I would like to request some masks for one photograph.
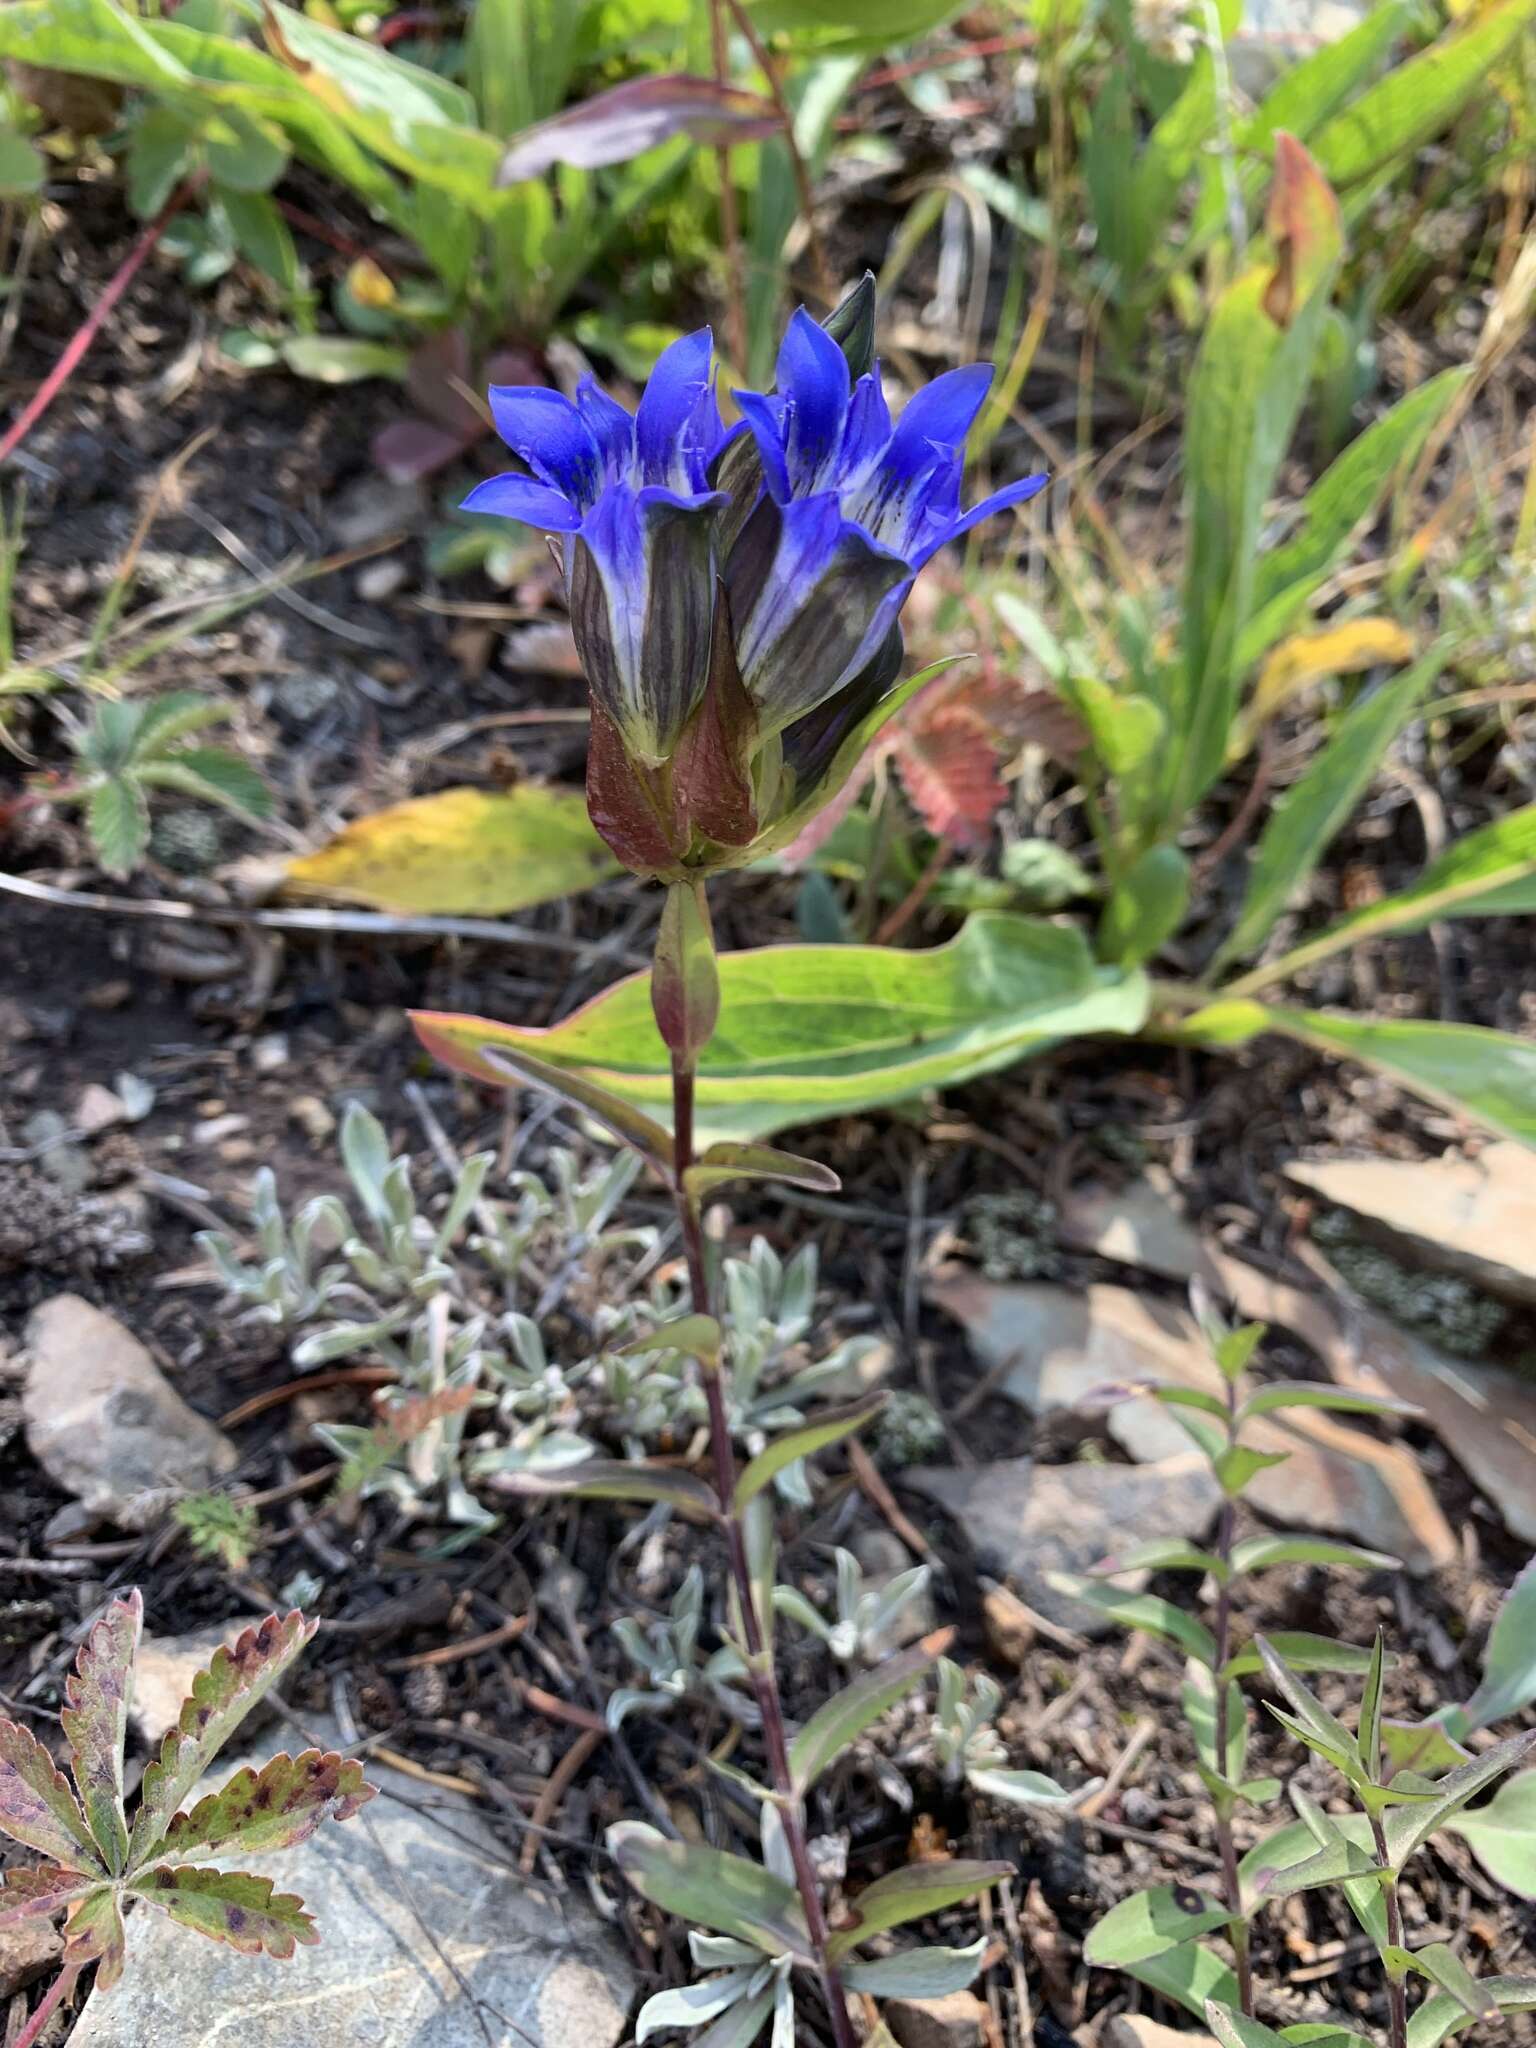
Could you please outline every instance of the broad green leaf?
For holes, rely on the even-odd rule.
[[[255,768],[227,750],[216,748],[190,748],[144,762],[136,771],[139,780],[147,787],[165,787],[246,817],[265,817],[272,809],[272,798],[266,783]]]
[[[1270,1647],[1290,1669],[1355,1674],[1365,1673],[1370,1667],[1373,1653],[1359,1646],[1306,1632],[1276,1631],[1266,1639]],[[1228,1661],[1228,1677],[1244,1676],[1266,1667],[1259,1653],[1252,1649],[1239,1652]],[[1389,1668],[1396,1660],[1388,1658]]]
[[[607,1830],[607,1844],[625,1877],[640,1895],[681,1920],[742,1939],[768,1954],[805,1953],[806,1937],[795,1887],[746,1859],[697,1844],[667,1839],[652,1827],[640,1822],[622,1822]]]
[[[1229,960],[1255,954],[1299,887],[1316,868],[1328,846],[1355,809],[1377,773],[1391,743],[1415,716],[1423,697],[1448,657],[1449,649],[1443,642],[1403,673],[1362,698],[1346,714],[1282,802],[1276,805],[1255,847],[1241,913],[1213,963],[1213,973]]]
[[[491,1482],[497,1490],[527,1498],[571,1498],[663,1503],[685,1513],[710,1519],[718,1519],[719,1505],[712,1486],[689,1472],[665,1466],[619,1460],[590,1460],[553,1469],[529,1469],[494,1473]]]
[[[1324,1382],[1304,1380],[1284,1380],[1266,1383],[1242,1404],[1237,1419],[1239,1424],[1260,1415],[1297,1407],[1313,1407],[1343,1412],[1384,1416],[1413,1417],[1420,1413],[1414,1404],[1389,1396],[1338,1387]]]
[[[815,1161],[763,1145],[732,1143],[711,1144],[695,1165],[687,1169],[683,1177],[686,1188],[697,1197],[717,1187],[741,1179],[760,1179],[830,1194],[840,1191],[841,1178],[831,1169]]]
[[[1227,1576],[1227,1567],[1219,1557],[1179,1538],[1154,1538],[1112,1555],[1093,1567],[1090,1575],[1095,1577],[1110,1576],[1137,1570],[1185,1570],[1211,1575],[1219,1581]]]
[[[297,1895],[276,1893],[271,1879],[247,1873],[160,1865],[132,1879],[128,1889],[179,1923],[246,1954],[290,1959],[298,1944],[314,1945],[320,1937]]]
[[[132,129],[126,161],[128,203],[135,216],[148,221],[162,209],[189,168],[190,153],[196,137],[196,127],[170,104],[150,104],[144,107]]]
[[[1145,977],[1100,969],[1077,931],[1007,912],[975,914],[956,938],[930,951],[846,945],[768,947],[721,956],[722,1015],[719,1029],[701,1056],[697,1095],[699,1134],[704,1141],[761,1137],[789,1124],[840,1115],[975,1078],[1080,1033],[1136,1031],[1146,1017]],[[580,1076],[660,1118],[670,1116],[671,1066],[651,1013],[648,974],[621,982],[549,1030],[533,1030],[441,1013],[415,1013],[416,1029],[436,1056],[486,1081],[505,1083],[482,1049],[535,1056],[548,1070]]]
[[[1073,1598],[1083,1600],[1125,1626],[1144,1630],[1175,1642],[1207,1666],[1214,1665],[1216,1650],[1215,1639],[1201,1621],[1170,1601],[1146,1593],[1133,1593],[1062,1574],[1049,1574],[1051,1584]]]
[[[11,201],[32,197],[42,190],[46,178],[46,164],[43,155],[18,129],[6,122],[0,122],[0,197]]]
[[[111,1602],[78,1651],[74,1672],[68,1677],[59,1721],[69,1744],[72,1770],[84,1814],[105,1865],[115,1875],[124,1869],[130,1841],[123,1803],[123,1765],[133,1664],[142,1628],[143,1600],[136,1588],[128,1597]]]
[[[285,365],[297,376],[332,386],[379,378],[403,381],[409,369],[409,357],[403,346],[344,335],[292,335],[279,344]]]
[[[1489,72],[1522,33],[1536,11],[1536,0],[1504,0],[1414,57],[1393,67],[1313,136],[1312,151],[1323,173],[1338,185],[1356,184],[1439,134],[1485,85]]]
[[[1121,1966],[1125,1972],[1156,1993],[1181,2004],[1198,2019],[1204,2021],[1207,1999],[1217,1998],[1226,2003],[1235,2003],[1240,1995],[1236,1977],[1229,1965],[1203,1943],[1195,1940]]]
[[[1369,1570],[1394,1569],[1401,1563],[1392,1556],[1347,1543],[1297,1534],[1253,1537],[1234,1545],[1231,1562],[1234,1575],[1249,1573],[1288,1563],[1348,1566]]]
[[[288,294],[298,292],[301,282],[301,268],[290,228],[272,199],[263,193],[246,193],[225,189],[219,195],[240,255]],[[224,349],[229,354],[229,337],[225,338]]]
[[[1318,1050],[1371,1065],[1411,1091],[1456,1114],[1463,1115],[1536,1148],[1536,1043],[1486,1028],[1417,1020],[1389,1020],[1243,1003],[1223,1007],[1243,1012],[1246,1025],[1255,1013],[1261,1023]]]
[[[174,89],[186,81],[186,72],[172,59],[162,54],[135,16],[105,0],[23,0],[16,10],[0,15],[0,55],[64,71],[80,73],[151,90]]]
[[[117,1886],[103,1885],[73,1905],[67,1924],[63,1963],[66,1968],[97,1964],[94,1991],[111,1990],[121,1977],[125,1952],[126,1936]]]
[[[1410,1952],[1409,1958],[1411,1968],[1444,1991],[1472,2018],[1481,2018],[1496,2012],[1498,2008],[1485,1987],[1474,1978],[1448,1943],[1438,1942]]]
[[[1268,2026],[1245,2015],[1237,2006],[1221,2003],[1213,1999],[1207,2004],[1206,2015],[1211,2031],[1223,2048],[1283,2048],[1284,2036]]]
[[[733,1501],[734,1512],[740,1514],[756,1494],[772,1483],[776,1476],[792,1463],[840,1441],[866,1426],[885,1406],[884,1389],[854,1402],[820,1411],[811,1422],[780,1435],[749,1461],[737,1480]]]
[[[1260,1472],[1285,1462],[1291,1454],[1287,1452],[1265,1452],[1244,1444],[1230,1444],[1213,1459],[1213,1473],[1229,1498],[1238,1499],[1251,1479]]]
[[[855,1739],[909,1692],[916,1681],[931,1667],[943,1646],[942,1642],[931,1648],[923,1644],[883,1662],[825,1701],[794,1738],[788,1751],[791,1773],[797,1791],[804,1793],[831,1763],[848,1749]]]
[[[145,1769],[131,1839],[128,1868],[137,1869],[164,1834],[175,1813],[211,1761],[250,1712],[294,1662],[319,1626],[295,1609],[285,1617],[269,1616],[258,1626],[244,1631],[233,1647],[219,1646],[207,1669],[196,1675],[176,1725],[166,1734],[157,1757]]]
[[[1458,2000],[1443,1992],[1429,1997],[1410,2017],[1408,2025],[1408,2048],[1439,2048],[1444,2040],[1473,2023],[1472,2017]],[[1501,2012],[1536,2011],[1536,1979],[1510,1976],[1491,1976],[1481,1980],[1481,1987]]]
[[[461,1057],[450,1036],[433,1028],[442,1020],[412,1012],[412,1020],[425,1047],[445,1064],[494,1076],[502,1085],[530,1083],[581,1109],[666,1172],[675,1164],[671,1132],[639,1109],[622,1093],[593,1079],[590,1073],[543,1060],[523,1046],[504,1043],[505,1026],[481,1025],[475,1068]],[[494,1034],[494,1043],[484,1043],[487,1034]]]
[[[1152,847],[1140,857],[1120,880],[1106,905],[1099,926],[1098,945],[1101,956],[1123,966],[1137,966],[1154,956],[1179,928],[1189,904],[1190,866],[1187,857],[1175,846],[1167,844]]]
[[[126,878],[139,864],[148,848],[150,826],[148,805],[138,780],[116,776],[103,780],[91,793],[87,808],[87,824],[92,845],[105,871],[118,878]]]
[[[1233,1915],[1222,1902],[1189,1886],[1164,1885],[1134,1894],[1121,1901],[1091,1927],[1084,1945],[1084,1961],[1099,1967],[1131,1965],[1191,1941],[1203,1934],[1226,1926]]]
[[[0,1719],[0,1833],[72,1870],[104,1875],[104,1864],[67,1780],[54,1764],[51,1754],[26,1727],[6,1719]]]
[[[1436,1777],[1469,1761],[1469,1752],[1453,1739],[1446,1726],[1437,1720],[1420,1724],[1406,1723],[1383,1718],[1381,1732],[1383,1753],[1394,1772],[1412,1771],[1427,1777]]]
[[[1467,1729],[1487,1726],[1520,1710],[1536,1698],[1536,1559],[1525,1566],[1502,1602],[1485,1646],[1482,1677],[1475,1693],[1462,1710]]]
[[[581,891],[620,871],[616,862],[592,827],[581,792],[523,783],[506,793],[456,787],[392,806],[351,823],[323,847],[290,863],[285,882],[289,891],[401,913],[500,916]]]
[[[1148,762],[1166,735],[1166,719],[1157,704],[1148,696],[1119,691],[1099,678],[1066,675],[1058,679],[1062,695],[1090,733],[1093,754],[1108,774],[1122,778],[1133,775]]]
[[[843,1918],[830,1934],[828,1956],[835,1962],[875,1934],[922,1918],[973,1897],[995,1883],[1006,1881],[1014,1875],[1014,1866],[1008,1862],[955,1859],[910,1864],[872,1883],[846,1904]]]
[[[1395,1809],[1385,1816],[1384,1825],[1388,1862],[1398,1870],[1421,1844],[1455,1818],[1480,1791],[1527,1760],[1536,1743],[1536,1730],[1510,1737],[1437,1782],[1435,1799]]]
[[[265,194],[278,180],[288,165],[289,153],[279,133],[237,107],[227,105],[211,116],[203,130],[203,143],[211,180],[224,192],[236,197]]]
[[[967,1987],[975,1979],[988,1944],[985,1936],[965,1948],[937,1946],[913,1949],[876,1960],[848,1964],[840,1974],[848,1990],[880,1996],[925,1999],[943,1998]]]
[[[205,1796],[190,1812],[175,1814],[155,1855],[181,1864],[224,1855],[244,1855],[291,1847],[307,1839],[326,1819],[349,1819],[376,1790],[364,1782],[362,1762],[311,1749],[296,1757],[281,1753],[259,1768],[245,1765],[218,1791]]]
[[[1509,1779],[1487,1804],[1472,1811],[1464,1811],[1449,1824],[1449,1831],[1462,1836],[1494,1880],[1521,1897],[1536,1898],[1536,1771],[1522,1771]]]

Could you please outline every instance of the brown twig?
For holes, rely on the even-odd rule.
[[[219,1418],[218,1427],[226,1431],[307,1393],[347,1386],[378,1387],[394,1383],[399,1376],[388,1368],[357,1366],[308,1375],[265,1390],[249,1399]]]
[[[778,114],[796,188],[800,209],[806,225],[807,243],[815,272],[817,291],[829,309],[835,302],[838,290],[814,216],[814,197],[809,172],[795,134],[794,115],[785,96],[776,63],[757,30],[742,0],[725,0],[737,27],[748,43],[767,84],[768,92]]]
[[[539,1793],[530,1817],[530,1827],[542,1830],[548,1829],[574,1779],[605,1739],[607,1731],[601,1728],[582,1731],[558,1762]],[[532,1874],[541,1842],[538,1834],[529,1832],[519,1853],[518,1868],[523,1877]]]
[[[498,1648],[518,1639],[528,1627],[532,1618],[529,1613],[513,1617],[495,1629],[465,1641],[441,1645],[433,1649],[388,1661],[381,1667],[388,1672],[403,1672],[423,1668],[444,1666]]]

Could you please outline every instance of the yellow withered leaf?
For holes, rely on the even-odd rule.
[[[592,827],[580,792],[529,784],[501,793],[461,787],[406,801],[354,822],[327,844],[290,864],[285,884],[289,891],[404,914],[502,915],[574,893],[620,871],[618,865]]]
[[[1273,649],[1262,666],[1248,710],[1248,719],[1254,727],[1261,725],[1304,688],[1332,676],[1357,673],[1380,664],[1398,664],[1410,660],[1416,651],[1412,637],[1395,621],[1380,615],[1353,619],[1312,632],[1294,635]]]

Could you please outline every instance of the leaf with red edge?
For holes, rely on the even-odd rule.
[[[209,1667],[195,1678],[176,1725],[166,1736],[158,1758],[146,1768],[132,1834],[130,1868],[139,1868],[160,1841],[178,1808],[223,1744],[309,1642],[319,1623],[294,1610],[285,1617],[268,1616],[258,1627],[246,1630],[232,1648],[220,1646]]]
[[[1067,766],[1074,765],[1091,744],[1089,734],[1073,710],[1052,690],[1026,688],[1012,674],[1000,674],[973,682],[963,695],[964,706],[985,721],[1000,747],[1010,750],[1033,744]]]
[[[569,108],[514,137],[498,169],[497,184],[505,186],[541,176],[559,162],[590,170],[626,161],[681,134],[705,144],[733,144],[764,139],[778,132],[781,120],[769,99],[706,77],[675,73],[634,78]]]
[[[133,1880],[128,1889],[185,1926],[249,1955],[265,1954],[280,1959],[290,1959],[297,1944],[315,1945],[320,1937],[297,1895],[276,1893],[271,1879],[247,1873],[160,1865]]]
[[[1279,328],[1288,329],[1295,315],[1337,261],[1344,234],[1337,197],[1303,144],[1283,130],[1276,134],[1275,170],[1266,215],[1266,226],[1275,250],[1276,268],[1265,288],[1263,310]]]
[[[47,1917],[97,1887],[99,1876],[51,1865],[38,1868],[16,1868],[0,1874],[0,1928],[36,1917]]]
[[[70,1909],[65,1929],[66,1941],[62,1959],[65,1968],[82,1968],[93,1961],[98,1965],[96,1988],[101,1991],[110,1990],[122,1975],[126,1936],[117,1888],[105,1884],[97,1887]]]
[[[174,1816],[156,1853],[158,1857],[188,1863],[219,1855],[245,1855],[294,1846],[308,1838],[326,1819],[347,1820],[373,1796],[376,1788],[364,1783],[362,1763],[313,1748],[296,1757],[281,1753],[259,1769],[244,1766],[218,1791],[205,1797],[189,1812]]]
[[[588,809],[593,825],[619,861],[633,872],[650,875],[674,869],[687,848],[686,832],[679,834],[675,819],[666,814],[651,771],[628,755],[617,727],[594,700],[591,707],[588,743],[586,789]],[[579,545],[574,554],[570,605],[574,614],[584,605],[606,604],[606,597],[596,583],[589,549]]]
[[[897,728],[893,743],[894,758],[907,795],[930,832],[957,847],[971,848],[985,842],[997,811],[1006,800],[1006,790],[999,772],[998,745],[986,720],[962,704],[954,704]]]
[[[59,1771],[47,1749],[25,1727],[0,1719],[0,1833],[69,1867],[106,1874],[84,1817],[64,1775]]]
[[[681,832],[692,829],[718,844],[738,848],[750,845],[758,828],[749,760],[757,725],[756,713],[740,677],[734,647],[729,605],[723,583],[717,585],[712,632],[710,667],[703,698],[680,739],[673,762],[673,800]]]
[[[142,1627],[143,1599],[136,1588],[127,1598],[113,1601],[92,1629],[77,1656],[75,1672],[66,1681],[66,1701],[59,1718],[70,1747],[73,1772],[90,1831],[109,1870],[119,1872],[126,1861],[129,1838],[123,1803],[123,1763],[133,1663]]]

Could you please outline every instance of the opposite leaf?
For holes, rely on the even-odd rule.
[[[312,1749],[295,1758],[281,1753],[259,1769],[246,1765],[220,1789],[204,1798],[189,1812],[175,1815],[156,1853],[180,1863],[222,1855],[241,1855],[292,1847],[308,1838],[326,1819],[346,1820],[373,1796],[376,1789],[364,1782],[361,1762]]]
[[[941,1862],[911,1864],[873,1883],[848,1905],[846,1919],[833,1931],[828,1946],[829,1957],[835,1961],[878,1932],[915,1920],[971,1897],[1014,1874],[1011,1863],[954,1859]]]
[[[1121,1901],[1093,1926],[1084,1945],[1084,1960],[1098,1966],[1121,1966],[1148,1958],[1226,1925],[1232,1917],[1230,1909],[1192,1887],[1167,1885],[1148,1889]]]
[[[272,1880],[247,1873],[160,1866],[132,1880],[129,1889],[180,1923],[249,1955],[265,1954],[280,1959],[291,1958],[298,1943],[313,1944],[319,1940],[312,1920],[295,1895],[274,1893]]]

